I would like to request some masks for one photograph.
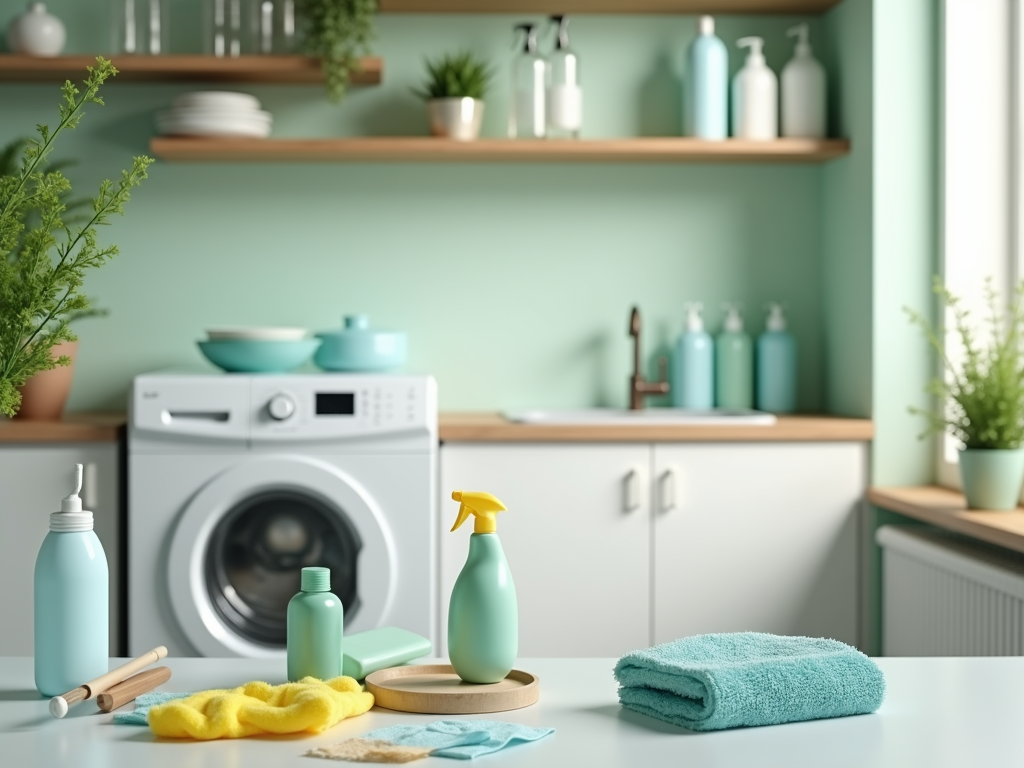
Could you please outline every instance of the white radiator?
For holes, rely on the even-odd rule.
[[[882,653],[887,656],[981,656],[1024,655],[1024,556],[984,545],[976,545],[942,532],[918,528],[885,526],[876,531],[876,540],[883,549],[882,570],[883,593],[882,630]]]

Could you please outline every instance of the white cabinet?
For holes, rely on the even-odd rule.
[[[0,444],[0,582],[5,586],[0,592],[0,655],[29,656],[33,655],[33,574],[36,556],[49,527],[49,513],[60,510],[60,500],[74,489],[75,463],[84,464],[85,474],[82,492],[83,506],[95,514],[95,530],[103,545],[107,557],[110,579],[110,629],[111,655],[119,654],[119,528],[119,446],[114,443],[76,443],[72,444]]]
[[[441,655],[446,654],[447,602],[466,556],[469,532],[448,533],[458,508],[449,495],[455,489],[489,491],[510,508],[499,516],[499,531],[520,598],[520,656],[618,656],[626,651],[690,634],[747,630],[831,637],[858,644],[858,512],[866,484],[866,443],[789,443],[541,444],[445,443],[441,449],[440,579]]]
[[[563,446],[525,444],[443,444],[441,451],[440,547],[441,655],[447,655],[446,636],[449,595],[467,556],[472,519],[450,534],[459,505],[450,498],[453,489],[488,491],[503,501],[510,511],[498,515],[498,531],[516,586],[519,605],[519,656],[528,657],[615,656],[647,644],[650,633],[650,540],[648,491],[651,451],[648,445],[614,444]]]

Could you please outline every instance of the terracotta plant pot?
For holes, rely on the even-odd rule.
[[[25,419],[46,420],[58,420],[61,416],[73,382],[74,364],[78,348],[78,341],[73,342],[63,342],[54,346],[52,352],[55,359],[65,354],[72,359],[68,366],[59,366],[48,371],[43,371],[28,379],[21,389],[22,401],[17,417]]]

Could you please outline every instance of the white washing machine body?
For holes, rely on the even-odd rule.
[[[287,601],[297,591],[301,566],[324,565],[332,569],[332,589],[344,603],[346,634],[384,625],[400,626],[437,641],[436,516],[437,411],[435,382],[431,377],[340,374],[279,376],[152,374],[136,377],[130,399],[128,438],[128,651],[134,656],[160,644],[176,655],[284,657]]]

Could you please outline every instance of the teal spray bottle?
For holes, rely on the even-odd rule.
[[[468,558],[452,590],[448,621],[449,659],[459,677],[466,682],[487,684],[502,681],[511,670],[518,652],[518,615],[516,591],[501,544],[496,532],[496,514],[507,509],[501,502],[489,493],[454,491],[452,499],[461,503],[457,519],[451,531],[460,527],[471,514],[475,516],[474,531],[470,538]]]

